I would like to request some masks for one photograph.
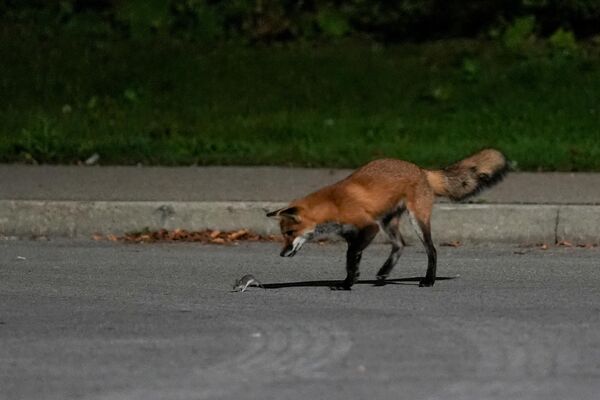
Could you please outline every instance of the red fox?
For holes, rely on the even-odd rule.
[[[382,159],[371,161],[340,181],[292,202],[287,207],[267,213],[267,217],[274,217],[280,219],[280,228],[284,238],[284,247],[279,255],[286,257],[294,256],[307,241],[325,234],[337,234],[347,241],[346,266],[347,276],[338,288],[349,290],[359,277],[359,265],[363,251],[372,241],[381,228],[392,244],[391,253],[377,274],[378,283],[383,284],[399,259],[405,244],[399,230],[400,217],[407,211],[412,224],[427,253],[428,263],[425,277],[420,280],[419,286],[424,287],[434,286],[436,276],[437,254],[431,238],[430,219],[435,196],[443,196],[455,201],[463,200],[500,181],[509,169],[503,153],[493,149],[485,149],[442,170],[426,170],[406,161],[394,159]]]

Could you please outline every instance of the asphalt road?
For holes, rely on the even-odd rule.
[[[279,258],[277,244],[251,244],[225,247],[198,245],[129,245],[84,241],[0,241],[0,399],[366,399],[598,399],[600,384],[600,249],[520,249],[516,247],[468,248],[440,248],[438,274],[443,277],[461,277],[438,281],[434,288],[418,288],[414,279],[425,272],[426,256],[417,246],[407,249],[392,277],[399,280],[380,288],[364,280],[350,292],[328,290],[328,281],[343,278],[343,249],[340,245],[310,246],[291,259]],[[387,254],[388,248],[375,245],[363,255],[362,278],[371,279]],[[229,292],[234,279],[251,272],[270,289],[253,288],[244,293]]]

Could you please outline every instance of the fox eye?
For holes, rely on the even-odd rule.
[[[287,230],[289,231],[285,231],[284,234],[286,236],[291,236],[295,233],[294,232],[293,230]]]

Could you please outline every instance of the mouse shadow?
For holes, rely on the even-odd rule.
[[[263,284],[263,289],[274,289],[300,287],[326,287],[333,288],[338,287],[344,282],[341,280],[314,280],[312,281],[280,282],[276,283],[267,283]],[[423,277],[407,277],[405,278],[387,279],[382,282],[378,280],[360,280],[355,283],[355,285],[370,285],[375,286],[398,285],[405,285],[418,286]],[[450,280],[458,278],[458,276],[452,277],[437,277],[436,281]]]

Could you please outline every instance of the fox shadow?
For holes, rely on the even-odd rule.
[[[300,287],[324,287],[335,288],[340,286],[344,282],[341,280],[315,280],[313,281],[281,282],[277,283],[266,283],[262,285],[264,289],[274,289]],[[358,280],[354,285],[362,285],[383,286],[391,284],[402,285],[418,285],[422,278],[423,277],[407,277],[405,278],[387,279],[382,282],[378,280]],[[457,275],[452,277],[437,277],[435,281],[458,279]]]

